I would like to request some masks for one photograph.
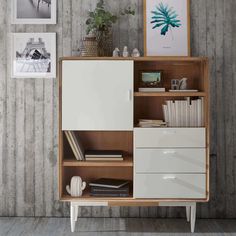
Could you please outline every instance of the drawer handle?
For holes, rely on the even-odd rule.
[[[170,154],[176,154],[176,151],[163,151],[163,154],[167,155]]]
[[[174,176],[165,176],[164,175],[163,180],[175,180],[177,178]]]
[[[171,130],[173,131],[170,130],[166,130],[162,132],[164,133],[162,134],[167,135],[171,135],[176,134],[176,131]]]

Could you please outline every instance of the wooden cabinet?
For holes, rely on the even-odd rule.
[[[62,130],[133,130],[133,61],[113,61],[95,60],[91,61],[85,60],[67,60],[62,62]]]
[[[209,198],[209,121],[208,60],[204,58],[178,57],[164,57],[118,58],[70,58],[61,58],[60,63],[60,76],[59,151],[59,190],[60,200],[71,202],[71,226],[73,232],[79,206],[186,206],[187,219],[191,218],[191,231],[194,231],[196,207],[196,202],[207,202]],[[143,128],[137,126],[140,119],[164,119],[162,105],[169,100],[183,100],[187,97],[204,99],[203,116],[203,125],[199,127],[183,127]],[[97,178],[120,178],[129,180],[131,184],[130,196],[124,198],[112,197],[102,198],[90,196],[88,187],[80,198],[72,198],[66,191],[66,186],[73,176],[79,176],[88,183]],[[65,134],[70,129],[81,142],[85,149],[110,150],[122,150],[124,154],[124,161],[109,162],[103,161],[76,161]],[[149,93],[139,92],[140,77],[141,71],[162,71],[163,85],[167,92],[155,92]],[[197,89],[199,92],[169,92],[171,79],[180,79],[187,76],[189,89]]]

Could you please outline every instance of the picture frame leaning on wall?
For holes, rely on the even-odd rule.
[[[144,12],[144,56],[190,56],[190,0],[143,0]]]

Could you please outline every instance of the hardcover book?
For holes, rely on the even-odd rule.
[[[129,181],[127,180],[114,179],[104,178],[100,178],[102,179],[98,179],[90,183],[89,182],[89,186],[94,186],[98,187],[111,188],[117,189],[120,188],[129,183]]]

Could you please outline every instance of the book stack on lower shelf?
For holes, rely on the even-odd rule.
[[[90,183],[90,195],[96,197],[128,197],[129,195],[130,190],[129,187],[129,181],[127,180],[110,179],[106,178],[101,178]]]
[[[166,123],[162,120],[157,120],[143,119],[139,119],[139,121],[138,126],[144,128],[164,127],[166,126]]]
[[[85,160],[88,161],[122,161],[124,160],[123,156],[123,152],[118,150],[88,150],[86,151],[85,152]]]
[[[191,100],[189,96],[184,100],[176,100],[174,101],[170,100],[166,101],[166,103],[163,107],[164,119],[167,124],[168,127],[200,127],[204,126],[204,98],[195,99]]]

